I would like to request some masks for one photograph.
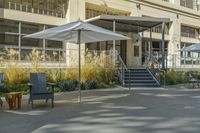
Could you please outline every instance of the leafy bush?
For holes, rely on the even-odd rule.
[[[98,87],[97,81],[95,80],[91,80],[86,82],[88,89],[97,89]]]
[[[71,80],[77,80],[78,72],[78,71],[79,70],[75,69],[68,68],[64,70],[63,73],[64,74],[63,77],[66,81],[66,79]]]
[[[178,71],[174,71],[173,69],[169,69],[168,71],[167,69],[166,76],[166,85],[173,85],[177,84],[184,83],[184,72]],[[160,74],[162,82],[163,84],[164,77],[163,76],[165,75],[161,74]]]
[[[29,90],[27,85],[19,84],[6,84],[5,87],[6,88],[2,91],[5,93],[16,91],[17,92],[21,92],[25,95],[26,94],[28,94]]]
[[[45,56],[41,51],[34,49],[33,49],[29,55],[28,54],[27,59],[31,61],[32,65],[32,72],[39,72],[40,70],[40,66],[42,61],[44,61],[45,57]]]
[[[71,91],[75,90],[77,85],[77,81],[75,80],[64,80],[66,81],[62,81],[59,85],[60,88],[64,91]]]
[[[29,81],[29,73],[32,72],[42,72],[42,71],[46,73],[47,81],[60,83],[58,85],[62,90],[69,91],[75,90],[77,86],[77,82],[78,72],[77,68],[57,69],[43,69],[41,68],[41,64],[44,60],[46,55],[40,51],[33,49],[31,53],[24,57],[30,60],[31,64],[31,69],[24,69],[18,61],[18,53],[16,50],[12,49],[6,49],[6,56],[1,58],[0,59],[0,65],[2,64],[6,64],[6,66],[2,71],[4,74],[4,81],[6,86],[5,88],[5,92],[16,91],[21,91],[25,94],[26,94],[28,89],[27,86],[23,86],[23,85],[28,83]],[[86,51],[85,59],[84,63],[81,68],[81,83],[82,81],[81,87],[82,89],[86,89],[107,88],[112,87],[110,83],[114,80],[115,68],[114,70],[113,64],[112,57],[109,53],[103,52],[97,54],[96,52],[90,52]],[[56,91],[60,92],[59,88],[55,88],[57,89]],[[54,57],[58,56],[55,52]],[[10,60],[5,62],[5,59]]]
[[[47,80],[53,82],[51,81],[55,82],[59,82],[60,81],[62,77],[61,72],[57,69],[50,69],[49,71],[49,68],[46,72],[46,74]]]
[[[88,89],[88,85],[85,81],[84,83],[81,83],[81,89],[83,90],[87,90]]]

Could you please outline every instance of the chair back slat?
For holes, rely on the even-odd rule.
[[[4,73],[0,72],[0,83],[3,83],[3,74]]]
[[[30,82],[32,85],[32,93],[46,93],[47,92],[46,83],[46,78],[45,73],[30,73]]]

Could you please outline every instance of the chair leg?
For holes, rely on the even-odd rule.
[[[3,106],[3,102],[1,98],[0,97],[0,102],[1,108]]]
[[[48,101],[48,99],[46,99],[46,104]]]
[[[30,97],[28,100],[28,104],[32,103],[31,102]]]
[[[52,107],[53,109],[54,106],[54,101],[53,97],[51,101]]]
[[[33,110],[33,100],[31,100],[31,107]]]

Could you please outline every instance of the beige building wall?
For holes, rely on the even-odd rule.
[[[161,0],[150,0],[152,1],[146,0],[114,0],[116,1],[110,0],[106,0],[102,1],[98,0],[87,0],[85,1],[100,5],[118,9],[131,12],[131,16],[147,16],[165,18],[170,18],[171,21],[169,25],[169,34],[164,36],[166,41],[167,39],[168,43],[168,65],[172,66],[181,67],[180,56],[181,42],[184,43],[200,43],[200,42],[199,38],[195,38],[183,37],[181,35],[181,25],[186,25],[191,27],[200,28],[200,12],[193,9],[191,9],[184,7],[180,6],[180,0],[170,0],[170,2],[165,2]],[[141,43],[139,40],[138,44],[135,44],[134,41],[128,41],[127,52],[127,62],[128,66],[137,66],[141,65],[141,53],[139,58],[136,58],[132,55],[134,55],[134,48],[133,50],[134,45],[139,45],[140,47],[140,52],[141,50]],[[153,39],[160,40],[161,40],[161,34],[159,33],[153,33],[152,35]],[[145,32],[144,35],[145,38],[149,38],[149,32]],[[138,8],[138,4],[139,6],[141,8]],[[132,37],[131,34],[130,37]]]
[[[86,12],[85,11],[86,7],[86,3],[92,3],[103,7],[107,7],[127,12],[130,12],[130,16],[146,16],[166,18],[170,18],[171,22],[170,21],[169,35],[165,35],[165,39],[169,42],[168,47],[168,52],[171,59],[171,55],[179,56],[180,59],[180,54],[181,42],[190,43],[200,43],[200,39],[198,38],[181,37],[181,25],[187,25],[193,27],[200,28],[200,11],[195,10],[180,6],[180,0],[170,0],[170,2],[165,2],[161,0],[69,0],[67,13],[65,18],[61,18],[50,16],[37,14],[18,11],[14,10],[4,9],[0,9],[0,18],[36,23],[39,23],[51,25],[58,25],[74,21],[80,19],[84,20],[86,16]],[[133,38],[133,40],[129,40],[127,44],[127,64],[129,67],[134,66],[141,66],[141,60],[142,56],[141,49],[142,44],[140,39],[138,42],[134,42],[134,37],[139,36],[134,34],[129,33],[129,37]],[[140,53],[140,57],[134,57],[134,45],[139,46]],[[66,49],[77,49],[78,46],[76,44],[72,44],[66,43]],[[161,39],[161,34],[157,33],[152,33],[152,37],[157,40]],[[177,58],[175,66],[181,66],[180,60]],[[149,38],[149,32],[144,32],[144,38]],[[84,44],[80,45],[83,52],[85,49],[85,45]],[[173,65],[169,58],[169,64],[169,65]],[[68,56],[72,53],[68,52]],[[67,63],[70,64],[70,62]]]

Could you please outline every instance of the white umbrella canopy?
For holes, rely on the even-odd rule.
[[[0,51],[0,55],[5,55],[7,53]]]
[[[96,42],[100,41],[119,40],[125,40],[129,39],[129,38],[119,34],[113,32],[97,26],[78,20],[80,21],[77,21],[59,26],[54,28],[49,29],[39,32],[25,36],[25,37],[32,38],[44,39],[60,41],[64,41],[72,43],[77,43],[75,44],[83,43]],[[80,31],[80,36],[78,35],[78,31]],[[78,40],[79,36],[80,38],[80,43]]]
[[[196,53],[200,52],[200,44],[195,44],[191,45],[187,47],[182,48],[180,51],[187,52],[198,52]]]
[[[30,38],[45,39],[50,40],[63,41],[73,43],[75,43],[79,45],[78,52],[79,56],[78,69],[79,73],[78,71],[79,91],[79,102],[81,102],[81,89],[80,85],[81,75],[81,69],[80,44],[83,43],[97,42],[101,41],[120,40],[126,40],[131,39],[127,37],[113,32],[97,26],[78,20],[79,21],[72,22],[67,24],[61,25],[57,27],[45,30],[25,36],[25,37]]]

